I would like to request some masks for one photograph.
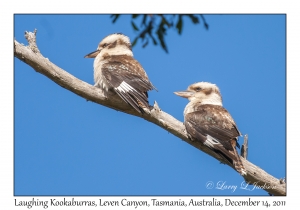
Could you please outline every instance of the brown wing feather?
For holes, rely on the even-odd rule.
[[[102,71],[105,77],[108,81],[112,87],[117,87],[124,81],[140,92],[146,92],[150,90],[156,89],[149,80],[144,70],[140,64],[136,60],[129,56],[112,56],[107,60],[108,62],[104,64],[103,63]]]
[[[109,62],[103,64],[102,73],[108,83],[123,100],[129,104],[135,109],[139,112],[144,112],[142,108],[145,107],[149,108],[147,91],[155,89],[155,88],[149,80],[145,72],[141,66],[136,60],[129,56],[112,56],[106,60]]]
[[[224,158],[223,159],[233,165],[236,170],[243,175],[245,169],[242,163],[236,150],[237,141],[237,137],[241,135],[237,128],[234,121],[231,116],[226,109],[220,106],[212,105],[202,105],[197,107],[196,111],[185,115],[185,126],[188,132],[192,137],[192,138],[200,141],[207,146]],[[210,141],[207,141],[209,137]]]
[[[232,150],[232,146],[229,140],[236,139],[241,135],[237,128],[235,123],[231,116],[226,109],[220,106],[214,105],[202,105],[197,107],[197,111],[190,113],[185,116],[185,120],[189,122],[192,125],[204,136],[209,135],[219,140],[222,145],[228,150]]]

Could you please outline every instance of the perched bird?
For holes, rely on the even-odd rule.
[[[177,95],[186,98],[190,101],[184,109],[184,123],[187,131],[192,140],[196,140],[201,142],[220,156],[225,161],[232,165],[241,175],[247,175],[246,171],[236,149],[239,145],[237,142],[238,138],[241,134],[238,129],[233,119],[227,110],[223,108],[221,95],[218,87],[214,84],[206,82],[199,82],[189,86],[186,91],[174,92]]]
[[[107,97],[112,91],[116,93],[127,103],[140,113],[149,112],[148,95],[147,91],[156,89],[149,80],[147,75],[143,68],[138,61],[134,59],[131,47],[130,38],[120,33],[116,33],[106,36],[99,44],[97,50],[85,56],[85,58],[95,58],[94,63],[94,78],[95,86],[101,88]]]

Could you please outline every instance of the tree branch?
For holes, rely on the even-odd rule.
[[[248,136],[247,133],[244,137],[244,142],[241,149],[241,156],[245,159],[247,159],[248,151]]]
[[[140,117],[161,127],[191,145],[213,157],[222,162],[224,162],[220,157],[209,149],[198,142],[190,140],[183,124],[172,116],[161,110],[156,101],[149,114],[141,115],[118,97],[112,97],[106,98],[101,89],[95,87],[85,82],[78,79],[49,61],[49,59],[42,56],[36,44],[36,29],[34,33],[30,32],[25,32],[25,36],[30,46],[25,46],[14,40],[14,56],[30,66],[36,71],[44,75],[62,87],[88,100],[128,114]],[[279,180],[245,159],[242,156],[241,159],[247,171],[247,175],[243,177],[247,183],[252,184],[263,189],[273,195],[286,195],[286,183]]]

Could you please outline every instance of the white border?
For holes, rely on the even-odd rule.
[[[299,74],[300,70],[299,65],[300,58],[299,45],[300,36],[299,29],[300,22],[299,11],[299,7],[296,1],[256,1],[258,0],[246,1],[234,0],[228,1],[217,0],[205,1],[164,1],[159,0],[145,1],[132,0],[122,1],[91,1],[80,3],[69,1],[64,2],[55,0],[49,1],[34,1],[30,0],[22,1],[17,0],[9,3],[1,3],[1,50],[0,91],[1,99],[0,120],[1,130],[0,163],[1,167],[0,190],[0,209],[12,209],[14,206],[14,199],[19,199],[29,200],[33,197],[14,197],[13,194],[13,58],[13,50],[12,46],[13,36],[13,14],[18,13],[116,13],[199,13],[203,14],[212,13],[216,14],[219,13],[225,14],[232,13],[259,13],[263,14],[270,13],[276,13],[287,14],[287,103],[287,126],[288,174],[288,179],[289,183],[287,193],[287,197],[252,197],[253,199],[262,201],[267,200],[270,202],[274,200],[283,201],[287,200],[288,206],[298,206],[296,196],[299,185],[295,175],[299,166],[297,162],[299,152],[296,151],[299,143],[299,136],[297,132],[300,126],[298,122],[300,102],[299,95]],[[112,200],[126,198],[133,200],[150,200],[155,197],[125,197],[103,197],[107,200]],[[75,197],[79,200],[98,200],[100,197]],[[173,200],[179,197],[158,197],[158,199],[167,200]],[[232,197],[228,199],[240,200],[244,200],[248,197]],[[205,199],[210,200],[212,197],[197,197],[197,199]],[[226,199],[226,197],[215,197],[219,200]],[[39,197],[36,199],[51,199],[47,197]],[[183,197],[184,200],[189,200],[191,197]],[[56,209],[61,209],[66,207],[56,207]],[[56,197],[60,200],[64,197]],[[130,8],[130,11],[123,9]],[[119,207],[112,209],[119,209]]]

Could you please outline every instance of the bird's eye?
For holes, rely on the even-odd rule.
[[[103,48],[105,48],[108,44],[106,42],[104,45],[103,43]]]
[[[195,91],[199,92],[197,91],[201,91],[201,88],[200,87],[196,87],[195,90]]]

